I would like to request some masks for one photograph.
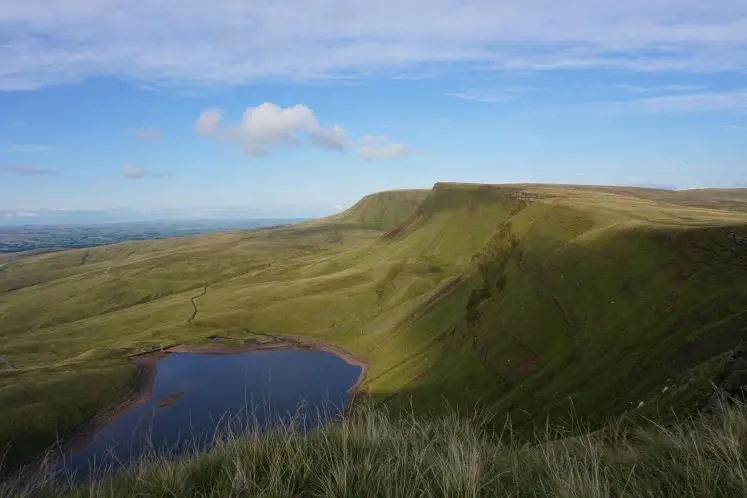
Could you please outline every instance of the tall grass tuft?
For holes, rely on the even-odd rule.
[[[747,405],[733,405],[717,415],[701,415],[670,426],[617,424],[600,431],[569,436],[567,428],[548,428],[529,442],[516,442],[507,423],[503,431],[487,430],[489,418],[480,413],[465,416],[454,413],[433,420],[412,415],[392,417],[380,407],[363,402],[338,422],[304,432],[292,421],[262,431],[252,424],[240,427],[232,426],[202,452],[197,444],[193,451],[177,456],[151,451],[119,472],[103,469],[82,481],[62,480],[42,474],[20,487],[0,486],[0,497],[227,497],[287,497],[291,496],[326,497],[504,497],[747,497]]]

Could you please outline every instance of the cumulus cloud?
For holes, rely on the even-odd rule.
[[[348,134],[347,132],[337,124],[330,128],[320,128],[311,132],[310,137],[311,141],[317,146],[324,149],[336,150],[340,151],[346,149],[346,142]]]
[[[390,142],[388,137],[382,136],[368,135],[363,137],[363,144],[357,152],[358,157],[365,160],[374,160],[389,159],[409,156],[416,152],[404,144]]]
[[[52,170],[26,165],[5,165],[0,167],[0,171],[7,173],[23,175],[55,175],[56,172]]]
[[[700,0],[561,0],[528,0],[520,2],[498,2],[494,0],[343,0],[248,2],[229,0],[183,0],[176,5],[173,1],[135,2],[124,0],[79,0],[72,2],[28,0],[0,3],[0,61],[0,90],[27,90],[97,76],[136,78],[146,83],[162,82],[199,85],[240,84],[270,77],[301,79],[344,77],[392,68],[401,77],[421,70],[425,63],[431,72],[437,64],[457,62],[504,70],[547,70],[597,67],[642,71],[674,71],[687,72],[747,70],[747,4],[742,0],[707,2]]]
[[[344,150],[346,143],[347,132],[337,124],[331,127],[322,127],[311,109],[300,104],[284,108],[272,103],[266,102],[254,107],[249,107],[244,111],[241,122],[237,125],[221,125],[223,114],[213,108],[203,111],[194,123],[197,135],[214,137],[238,142],[244,154],[251,157],[260,157],[268,154],[274,150],[300,145],[300,136],[305,133],[313,146],[330,150]]]
[[[162,137],[162,131],[158,129],[152,128],[143,128],[141,129],[135,130],[134,135],[137,138],[141,140],[152,141],[159,141]]]

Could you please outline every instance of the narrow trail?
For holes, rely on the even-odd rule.
[[[208,287],[207,285],[204,285],[201,293],[191,298],[190,299],[191,303],[193,307],[193,312],[191,316],[188,320],[188,323],[193,324],[194,324],[194,320],[198,312],[198,308],[195,300],[205,295],[207,291]]]

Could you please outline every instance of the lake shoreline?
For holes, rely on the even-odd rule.
[[[334,355],[351,365],[358,366],[361,370],[357,380],[346,392],[351,395],[350,404],[355,398],[356,392],[364,380],[368,369],[368,364],[341,348],[326,343],[320,340],[301,336],[276,336],[264,334],[273,340],[265,342],[254,341],[236,345],[216,343],[195,345],[177,344],[154,350],[131,355],[127,357],[137,368],[129,395],[125,398],[98,413],[75,429],[72,435],[51,447],[44,456],[23,466],[8,476],[11,480],[16,477],[34,473],[45,468],[49,463],[84,447],[92,441],[96,433],[126,411],[148,402],[152,397],[158,362],[166,358],[171,354],[188,353],[211,355],[231,355],[292,348],[326,352]]]

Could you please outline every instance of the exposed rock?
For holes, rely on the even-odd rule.
[[[728,237],[734,241],[737,245],[746,246],[747,246],[747,236],[743,236],[735,233],[734,231],[730,231],[727,235]]]
[[[730,353],[726,360],[722,371],[717,378],[714,383],[715,390],[709,399],[707,405],[707,409],[717,409],[734,400],[747,401],[747,328],[742,330],[742,338],[735,349]]]
[[[6,358],[2,356],[0,356],[0,371],[5,370],[13,370],[16,368],[11,361]]]

